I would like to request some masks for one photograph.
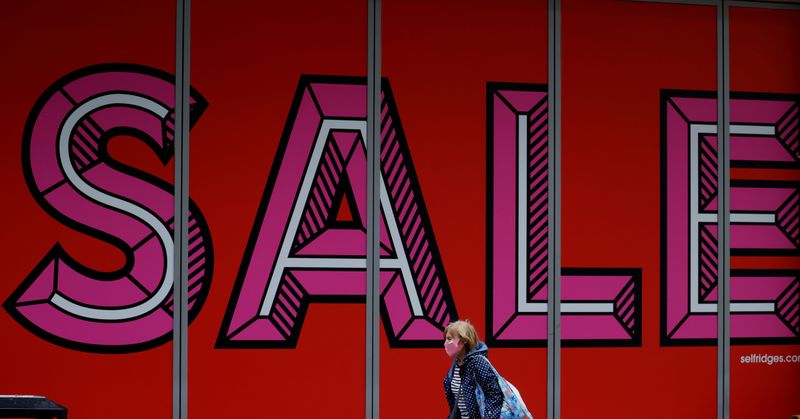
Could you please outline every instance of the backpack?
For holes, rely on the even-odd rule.
[[[528,410],[518,390],[509,382],[497,373],[496,369],[492,365],[492,369],[497,377],[499,385],[504,397],[503,404],[500,416],[501,419],[510,419],[514,418],[533,419],[533,415]],[[482,419],[485,416],[486,406],[485,396],[480,386],[476,386],[476,399]]]

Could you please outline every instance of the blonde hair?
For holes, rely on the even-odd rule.
[[[444,333],[445,338],[449,335],[460,338],[458,339],[464,343],[465,350],[467,353],[471,350],[478,344],[479,340],[477,332],[473,325],[467,320],[460,320],[449,323],[445,328]]]

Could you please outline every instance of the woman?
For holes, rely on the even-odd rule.
[[[502,391],[499,385],[497,376],[487,357],[488,348],[484,343],[479,341],[475,328],[467,321],[458,320],[448,325],[445,329],[445,341],[444,346],[448,355],[454,358],[451,366],[445,378],[444,383],[445,394],[450,408],[449,419],[478,419],[482,418],[476,399],[476,388],[480,387],[485,397],[485,418],[495,419],[499,418],[504,399]]]

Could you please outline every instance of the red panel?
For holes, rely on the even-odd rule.
[[[47,214],[37,203],[26,185],[21,164],[24,126],[36,100],[45,93],[46,88],[68,73],[99,63],[136,63],[174,74],[174,5],[160,1],[147,0],[123,5],[104,1],[64,2],[3,3],[0,15],[0,36],[4,58],[2,72],[3,95],[0,99],[0,119],[5,127],[0,153],[2,175],[5,192],[2,220],[3,239],[0,249],[3,259],[0,299],[5,301],[54,245],[59,244],[78,262],[95,270],[108,272],[121,269],[126,262],[123,253],[116,247],[66,227]],[[0,386],[0,393],[44,395],[69,408],[70,417],[97,418],[111,416],[121,418],[166,417],[171,414],[172,345],[168,342],[148,351],[122,355],[81,352],[63,348],[37,337],[2,310],[0,314],[1,339],[0,356],[4,364]],[[119,136],[109,143],[109,153],[119,161],[172,183],[172,164],[164,166],[145,144],[131,137]]]
[[[487,120],[487,82],[511,82],[543,85],[547,83],[547,1],[503,1],[490,3],[475,1],[387,1],[383,1],[383,75],[390,80],[437,243],[460,318],[467,318],[475,325],[482,340],[486,339],[490,329],[486,324],[487,296],[486,256]],[[391,349],[383,338],[381,348],[381,417],[392,418],[447,416],[447,409],[442,383],[450,362],[442,347],[426,350]],[[490,343],[489,358],[500,373],[519,389],[530,410],[538,417],[546,415],[546,352],[544,348],[509,349],[495,348]]]
[[[708,7],[613,1],[564,0],[562,4],[563,28],[563,93],[562,266],[607,267],[640,267],[642,271],[642,347],[597,349],[569,348],[562,350],[562,410],[564,418],[588,417],[626,419],[652,417],[711,418],[715,413],[716,351],[714,347],[662,347],[659,333],[660,303],[660,176],[660,95],[662,89],[684,89],[714,91],[716,87],[715,9]]]
[[[193,416],[209,418],[248,417],[315,417],[324,409],[334,417],[358,418],[364,416],[365,305],[361,304],[311,304],[295,349],[214,349],[254,225],[270,172],[280,162],[275,156],[286,124],[301,74],[366,77],[366,1],[265,2],[261,1],[216,2],[202,1],[193,4],[192,83],[209,99],[209,110],[192,132],[191,193],[203,210],[211,226],[215,249],[215,270],[212,291],[202,313],[190,329],[189,368],[189,410]]]
[[[281,164],[281,136],[293,128],[293,100],[302,75],[366,76],[366,2],[194,2],[191,83],[209,104],[191,133],[191,197],[203,212],[214,241],[213,285],[201,313],[190,326],[190,409],[193,417],[222,418],[243,416],[316,417],[323,408],[333,417],[351,418],[364,416],[364,306],[354,294],[334,304],[312,302],[292,349],[232,348],[224,341],[228,316],[238,291],[270,175]],[[661,179],[662,89],[716,92],[716,15],[713,7],[656,4],[603,0],[563,0],[562,266],[569,268],[621,268],[639,271],[641,309],[639,335],[626,347],[598,347],[591,342],[562,350],[562,417],[638,419],[644,415],[698,419],[714,417],[716,406],[716,348],[712,346],[664,346],[661,334]],[[547,81],[547,1],[437,2],[386,0],[383,5],[383,76],[388,78],[427,215],[459,317],[470,319],[484,338],[491,333],[487,318],[487,189],[487,82],[544,85]],[[104,2],[6,6],[0,16],[0,38],[4,40],[4,93],[0,101],[0,117],[8,128],[0,149],[7,196],[3,210],[3,264],[0,298],[4,302],[57,242],[80,264],[105,273],[125,267],[126,257],[116,246],[70,229],[49,216],[30,194],[21,163],[24,125],[38,97],[56,80],[77,69],[99,63],[135,63],[174,73],[174,9],[150,0],[126,6]],[[129,354],[103,354],[67,349],[38,337],[0,310],[0,359],[6,359],[0,393],[41,393],[69,407],[72,417],[168,418],[171,409],[172,343]],[[799,94],[800,11],[731,10],[731,88],[735,92]],[[735,345],[732,351],[732,417],[783,417],[800,412],[795,394],[800,382],[800,345]],[[450,361],[434,341],[410,342],[430,349],[391,348],[381,328],[381,415],[386,418],[433,417],[447,414],[441,383]],[[496,368],[520,390],[536,417],[546,415],[546,352],[540,343],[523,342],[516,348],[491,348],[491,358]],[[118,135],[108,145],[111,158],[171,183],[173,166],[132,136]],[[733,257],[733,269],[799,269],[798,255]],[[772,169],[735,167],[732,179],[800,181],[797,167]],[[364,204],[348,195],[349,215]],[[394,287],[390,299],[404,301]]]
[[[730,74],[732,91],[777,93],[792,96],[796,102],[800,97],[800,79],[796,76],[800,70],[800,56],[787,51],[797,51],[800,46],[800,11],[782,10],[761,10],[746,8],[730,8]],[[796,389],[800,387],[800,344],[767,345],[733,345],[731,353],[731,419],[741,419],[759,417],[788,417],[800,413],[800,403]],[[769,269],[800,269],[800,256],[738,257],[732,261],[734,268]],[[740,169],[732,171],[732,178],[783,180],[797,182],[800,178],[800,168],[795,164],[793,168],[777,169]],[[798,292],[795,288],[793,305],[797,305]]]

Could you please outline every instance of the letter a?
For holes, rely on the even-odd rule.
[[[364,78],[305,77],[301,79],[217,342],[218,348],[254,348],[295,347],[309,303],[364,301],[366,289],[366,228],[362,221],[366,219],[366,86]],[[382,319],[391,347],[417,347],[439,345],[445,325],[457,315],[388,82],[384,80],[381,108],[381,181],[380,281]]]

